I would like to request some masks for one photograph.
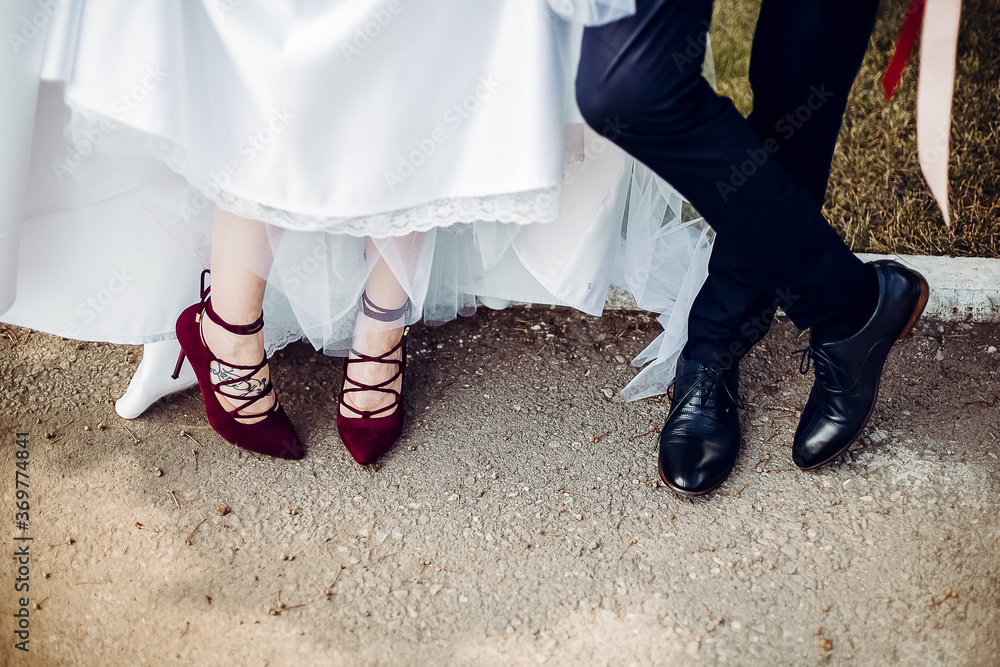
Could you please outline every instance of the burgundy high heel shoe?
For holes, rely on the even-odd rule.
[[[373,463],[395,443],[403,428],[405,413],[401,392],[386,387],[404,375],[406,364],[406,340],[409,329],[405,328],[400,340],[390,351],[378,356],[369,356],[352,349],[351,353],[358,358],[345,358],[343,370],[344,382],[338,400],[339,404],[336,422],[341,439],[348,451],[357,462],[363,464]],[[347,376],[351,363],[373,362],[397,365],[397,369],[391,378],[374,385],[363,384]],[[344,399],[347,394],[365,391],[380,391],[394,396],[394,401],[389,405],[370,411],[360,410],[346,403]],[[409,302],[397,310],[386,310],[378,307],[363,292],[361,306],[365,316],[381,322],[393,322],[406,316]],[[347,418],[341,414],[340,405],[360,416]],[[390,359],[399,349],[403,350],[400,359]],[[348,379],[355,387],[346,387]]]
[[[249,380],[267,364],[266,355],[258,364],[251,366],[232,364],[220,359],[209,349],[201,330],[201,321],[205,314],[216,324],[235,335],[251,335],[263,330],[263,314],[254,322],[248,325],[231,325],[220,318],[213,309],[205,280],[210,271],[204,270],[201,277],[201,301],[184,310],[177,320],[176,332],[181,351],[173,377],[177,378],[185,356],[191,361],[203,398],[209,423],[216,432],[230,443],[248,451],[285,459],[301,459],[305,454],[305,450],[289,418],[276,399],[273,405],[262,413],[244,414],[247,408],[272,393],[273,388],[269,377],[257,396],[248,397],[227,393],[226,388]],[[213,383],[210,371],[213,361],[227,368],[246,372],[238,377]],[[214,394],[237,401],[246,401],[238,407],[227,411]],[[246,423],[254,418],[260,421]]]

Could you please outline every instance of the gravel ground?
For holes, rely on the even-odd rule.
[[[658,331],[644,314],[616,313],[597,319],[562,310],[525,308],[488,312],[436,329],[413,328],[406,388],[409,417],[404,437],[379,466],[359,467],[340,445],[333,422],[340,364],[298,344],[273,361],[279,395],[311,449],[301,462],[270,461],[227,445],[208,428],[196,389],[162,401],[133,423],[115,417],[111,401],[125,389],[141,349],[79,343],[9,328],[0,340],[0,473],[4,516],[14,513],[15,431],[30,433],[30,654],[13,649],[14,612],[18,609],[14,560],[0,572],[0,663],[22,665],[157,665],[474,664],[996,665],[1000,659],[1000,517],[998,327],[926,323],[891,355],[882,395],[863,444],[818,474],[792,470],[789,444],[809,387],[792,352],[806,343],[782,321],[743,366],[745,447],[735,472],[719,492],[698,500],[680,499],[659,484],[655,469],[656,435],[669,407],[663,398],[623,404],[616,393],[636,372],[626,364]],[[20,545],[12,528],[3,539],[6,554]]]

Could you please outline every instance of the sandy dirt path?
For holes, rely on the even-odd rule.
[[[1000,661],[1000,387],[997,327],[928,323],[893,352],[878,407],[861,446],[818,474],[792,470],[789,444],[811,380],[798,374],[794,350],[806,344],[784,321],[743,365],[745,447],[735,472],[719,492],[699,500],[682,500],[660,485],[655,469],[656,437],[669,405],[663,398],[623,404],[616,393],[636,372],[625,363],[656,335],[657,327],[645,314],[619,313],[596,319],[561,310],[532,308],[480,314],[438,329],[414,328],[406,383],[408,423],[403,439],[379,467],[360,467],[342,449],[333,423],[340,364],[298,344],[273,361],[278,393],[310,448],[301,462],[270,461],[227,445],[208,428],[196,389],[163,401],[132,423],[117,418],[112,407],[142,354],[139,348],[78,343],[11,328],[0,339],[0,503],[6,523],[0,579],[0,665],[536,665],[729,664],[738,665],[992,665]],[[15,529],[16,432],[29,433],[30,520],[27,532]],[[16,549],[30,544],[29,654],[15,649],[18,602]]]

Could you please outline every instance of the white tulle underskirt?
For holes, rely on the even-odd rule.
[[[266,224],[270,262],[260,262],[268,282],[264,305],[268,353],[300,339],[327,353],[342,355],[351,348],[360,295],[376,261],[384,260],[412,302],[407,322],[441,324],[475,312],[477,299],[563,305],[599,315],[611,284],[630,290],[640,307],[657,312],[665,332],[634,361],[647,366],[622,392],[630,400],[665,392],[686,337],[688,310],[706,276],[713,233],[674,189],[597,134],[575,123],[565,84],[573,65],[553,51],[566,47],[564,30],[534,9],[515,3],[522,15],[496,29],[493,13],[500,4],[490,1],[481,11],[455,6],[482,23],[481,31],[501,33],[453,91],[441,85],[426,106],[436,109],[473,84],[486,62],[504,72],[505,88],[440,146],[438,161],[386,192],[384,173],[400,173],[399,160],[427,130],[413,114],[404,117],[411,127],[387,126],[399,136],[370,140],[371,156],[349,131],[325,118],[304,119],[237,174],[227,174],[225,159],[243,133],[230,128],[216,138],[206,117],[191,110],[189,98],[169,88],[191,62],[163,33],[149,49],[171,62],[174,79],[123,121],[105,102],[135,79],[131,64],[87,34],[113,25],[80,14],[78,49],[56,69],[68,85],[44,84],[36,112],[26,214],[18,230],[20,247],[15,306],[1,316],[4,321],[72,338],[136,344],[169,338],[176,314],[196,300],[199,269],[208,265],[214,207]],[[250,12],[225,25],[199,14],[159,24],[154,19],[189,12],[188,7],[159,2],[152,8],[125,5],[114,18],[152,25],[210,24],[223,36]],[[186,81],[212,99],[207,66],[240,71],[227,40],[212,41],[221,56],[183,75]],[[221,114],[254,129],[266,124],[273,100],[265,100],[241,117]],[[364,53],[369,64],[400,53],[383,40]],[[375,94],[376,108],[396,102],[399,93],[389,88]],[[417,37],[422,17],[400,14],[393,28],[402,31],[412,19]],[[524,61],[512,51],[526,34],[535,38]],[[145,46],[140,31],[127,34],[138,62]],[[235,105],[252,96],[249,88],[221,99]],[[342,144],[354,147],[343,157],[317,147]],[[465,51],[476,54],[481,40],[466,37]],[[271,178],[285,165],[297,178]],[[304,109],[314,89],[300,88]],[[354,66],[350,76],[369,76]],[[287,84],[272,72],[277,87]]]

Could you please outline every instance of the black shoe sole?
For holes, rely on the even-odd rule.
[[[827,465],[835,460],[852,447],[862,435],[874,411],[877,401],[881,380],[882,372],[892,346],[882,363],[875,388],[875,396],[868,414],[864,420],[855,436],[849,441],[847,445],[823,461],[808,467],[798,467],[803,471],[812,471]],[[926,307],[929,297],[929,286],[926,280],[920,273],[910,270],[919,279],[920,287],[920,294],[915,305],[913,313],[896,338],[893,345],[900,340],[907,338],[914,331],[916,324]]]
[[[728,475],[711,487],[697,491],[692,491],[680,488],[671,483],[664,474],[663,470],[658,460],[658,471],[661,481],[669,487],[674,492],[684,497],[693,498],[706,495],[714,491],[724,484],[728,477]]]

